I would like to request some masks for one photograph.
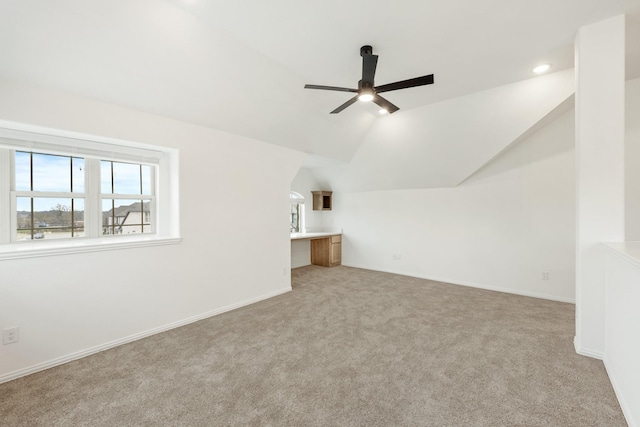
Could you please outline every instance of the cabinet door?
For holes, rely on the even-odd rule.
[[[311,257],[311,264],[316,265],[327,267],[331,266],[331,247],[332,245],[329,238],[320,238],[318,239],[312,239],[310,243]]]
[[[333,243],[331,244],[330,265],[333,266],[340,265],[341,263],[341,243],[339,242],[337,243]]]

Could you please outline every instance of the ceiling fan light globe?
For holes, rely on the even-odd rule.
[[[366,92],[364,93],[363,93],[358,96],[358,100],[362,102],[369,102],[373,100],[374,96],[372,93]]]

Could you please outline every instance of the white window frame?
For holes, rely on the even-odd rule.
[[[0,121],[0,260],[111,250],[126,248],[175,244],[181,241],[179,229],[178,156],[177,149],[53,129],[4,121]],[[35,241],[13,241],[14,229],[17,225],[15,198],[21,192],[12,192],[14,154],[15,150],[86,158],[85,162],[94,166],[87,168],[85,175],[85,193],[77,193],[77,197],[85,198],[85,218],[90,219],[85,225],[85,237]],[[96,225],[101,212],[101,198],[114,198],[112,194],[100,194],[100,160],[155,165],[155,190],[153,196],[155,208],[151,213],[154,230],[148,234],[104,236],[99,232],[101,223]],[[128,195],[115,195],[119,198],[132,198]],[[150,198],[136,195],[137,200]],[[100,207],[100,212],[95,212]]]

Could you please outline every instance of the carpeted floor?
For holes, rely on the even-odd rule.
[[[407,277],[346,267],[327,268],[311,266],[292,271],[293,292],[262,302],[0,385],[0,425],[8,426],[416,426],[626,426],[624,419],[601,362],[574,354],[574,305],[480,290]]]

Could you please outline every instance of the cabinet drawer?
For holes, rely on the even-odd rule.
[[[331,236],[331,243],[341,243],[341,235],[333,235],[335,236]]]

